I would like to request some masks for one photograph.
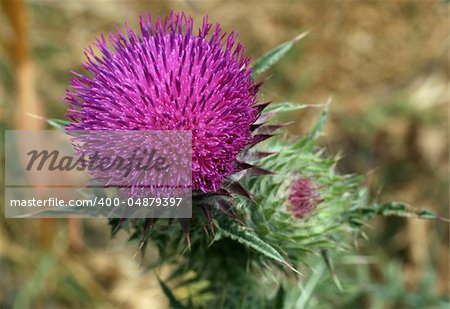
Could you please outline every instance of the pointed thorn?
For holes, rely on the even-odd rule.
[[[235,164],[235,172],[237,173],[241,171],[249,169],[253,167],[254,167],[254,165],[241,161],[236,161]]]
[[[230,191],[230,192],[244,197],[248,199],[253,202],[254,202],[252,195],[237,181],[230,181],[229,183],[228,181],[227,187]]]
[[[271,134],[256,134],[258,135],[254,135],[252,140],[249,144],[249,148],[250,148],[263,141],[275,135]]]
[[[246,171],[245,173],[245,177],[250,177],[263,176],[269,175],[273,175],[277,174],[273,172],[256,166],[254,166]]]
[[[259,127],[258,127],[255,133],[258,134],[271,134],[275,132],[275,131],[284,127],[290,124],[292,124],[292,122],[288,123],[278,124],[262,125]]]
[[[253,160],[260,160],[267,157],[277,154],[277,152],[259,152],[259,151],[257,152],[249,153],[248,156]]]
[[[185,234],[189,249],[191,248],[190,233],[190,220],[186,218],[178,218],[178,220],[182,228],[185,233]]]
[[[272,101],[267,101],[269,102],[262,103],[255,106],[258,110],[260,114],[266,107],[272,103]]]
[[[250,131],[253,132],[259,128],[260,127],[264,125],[266,123],[262,122],[260,123],[251,125],[250,127]]]

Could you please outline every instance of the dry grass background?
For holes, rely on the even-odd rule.
[[[25,115],[25,110],[61,118],[66,107],[62,100],[69,80],[68,71],[79,68],[84,47],[92,43],[95,36],[112,30],[126,22],[135,27],[138,16],[146,12],[165,15],[170,9],[183,10],[198,18],[207,13],[212,21],[220,21],[224,29],[238,31],[240,40],[246,44],[248,56],[258,57],[271,48],[305,30],[312,31],[271,72],[262,94],[265,99],[306,103],[322,103],[332,94],[334,101],[324,143],[332,153],[342,152],[344,156],[339,168],[343,171],[365,174],[373,194],[384,200],[392,199],[405,201],[414,206],[430,208],[448,215],[448,143],[448,110],[449,106],[448,71],[449,7],[445,1],[148,1],[29,1],[21,8],[17,0],[3,0],[0,21],[0,120],[4,128],[39,125]],[[104,221],[88,220],[84,222],[84,247],[71,248],[65,221],[53,222],[51,242],[42,248],[38,235],[43,224],[1,219],[0,255],[2,276],[0,294],[0,305],[5,308],[33,303],[33,307],[84,307],[95,302],[99,307],[154,308],[167,306],[154,278],[142,272],[137,261],[132,260],[133,246],[124,244],[125,237],[112,241],[108,241],[108,228]],[[440,223],[414,220],[385,219],[374,222],[370,230],[372,241],[363,248],[363,252],[377,256],[381,262],[400,261],[406,286],[413,291],[429,267],[439,274],[434,290],[442,294],[448,294],[449,271],[448,248],[448,226]],[[288,116],[296,121],[290,128],[293,133],[305,132],[316,116],[314,110]],[[375,279],[384,270],[375,268]]]

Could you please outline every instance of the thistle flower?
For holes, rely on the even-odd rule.
[[[250,59],[244,56],[244,47],[240,44],[235,44],[236,34],[232,32],[227,35],[217,23],[213,28],[206,16],[196,36],[194,32],[192,17],[187,17],[182,13],[171,13],[163,22],[159,17],[153,23],[150,16],[140,18],[140,33],[136,33],[126,26],[126,35],[121,32],[109,35],[110,48],[104,35],[97,39],[95,44],[101,55],[89,47],[85,53],[88,61],[82,65],[90,73],[91,78],[75,73],[65,99],[69,104],[68,115],[72,120],[68,130],[192,130],[192,185],[194,190],[213,192],[219,190],[225,178],[236,171],[236,158],[243,149],[254,143],[251,127],[261,112],[256,105],[257,86],[251,77]]]
[[[321,201],[321,197],[317,191],[317,187],[310,178],[301,177],[294,180],[291,185],[288,200],[288,204],[289,208],[292,212],[295,217],[300,219],[306,217]]]

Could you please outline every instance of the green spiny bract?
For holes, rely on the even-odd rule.
[[[256,162],[264,169],[272,171],[272,175],[244,178],[240,179],[243,185],[252,195],[251,199],[239,197],[235,199],[236,218],[233,219],[217,211],[214,221],[214,230],[206,234],[201,224],[190,230],[191,246],[189,250],[182,250],[182,233],[178,233],[178,241],[161,236],[169,233],[167,225],[155,225],[150,238],[158,244],[161,256],[174,262],[175,271],[168,282],[182,282],[181,286],[189,290],[198,282],[208,282],[207,288],[201,292],[197,291],[192,298],[197,305],[232,308],[244,303],[251,308],[272,307],[282,300],[280,295],[284,290],[283,286],[294,286],[302,277],[299,273],[307,272],[310,265],[314,265],[318,259],[323,261],[329,250],[350,250],[349,240],[359,232],[359,226],[352,223],[354,210],[360,207],[368,207],[365,190],[361,189],[359,177],[340,175],[334,170],[338,159],[324,156],[323,152],[316,144],[316,135],[309,135],[297,141],[271,139],[260,145],[254,152],[272,154]],[[306,217],[298,218],[289,209],[288,201],[290,184],[298,175],[313,180],[320,198],[315,208]],[[183,285],[183,278],[190,273],[196,274]],[[202,298],[202,293],[208,293],[211,297]],[[199,299],[209,299],[199,304]]]
[[[367,190],[362,184],[362,177],[340,174],[336,171],[337,157],[328,157],[315,142],[323,126],[327,111],[325,110],[312,132],[299,140],[270,139],[256,148],[254,152],[272,154],[256,162],[263,169],[273,171],[272,175],[244,178],[240,179],[243,185],[252,195],[252,199],[236,198],[236,221],[223,214],[217,213],[214,220],[215,226],[213,233],[205,234],[200,225],[190,231],[193,237],[190,249],[179,255],[170,244],[162,247],[165,256],[177,256],[174,271],[168,282],[178,282],[174,291],[186,289],[192,292],[186,303],[193,302],[196,306],[210,308],[294,308],[305,301],[305,291],[296,294],[299,286],[317,276],[317,280],[327,276],[334,281],[336,292],[343,289],[333,266],[333,256],[351,254],[354,250],[351,242],[364,232],[362,228],[366,222],[376,215],[388,215],[428,217],[429,212],[415,212],[406,205],[398,203],[379,204],[375,202],[369,202]],[[320,200],[312,211],[302,218],[295,216],[289,208],[289,190],[292,182],[300,176],[313,180]],[[208,284],[200,291],[192,288],[200,282]],[[186,281],[184,276],[194,273],[193,277]],[[433,213],[432,219],[439,218]]]

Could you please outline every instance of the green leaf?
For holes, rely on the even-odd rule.
[[[313,140],[317,139],[320,135],[323,129],[327,119],[329,110],[329,106],[331,102],[331,98],[329,98],[322,113],[312,131],[310,132],[309,137],[312,141]]]
[[[403,217],[415,217],[423,219],[436,220],[448,221],[448,219],[443,217],[436,213],[432,211],[428,210],[417,210],[413,208],[407,204],[399,202],[388,202],[378,206],[378,214],[386,216],[391,216],[393,215]]]
[[[228,218],[222,217],[217,224],[218,227],[223,236],[228,237],[248,247],[253,249],[267,257],[281,263],[297,273],[300,273],[290,265],[275,248],[258,237],[254,232],[239,225],[235,222]]]
[[[284,286],[280,286],[277,292],[275,299],[275,308],[284,308],[284,300],[286,296],[286,293],[283,287]]]
[[[281,102],[277,103],[273,103],[267,106],[264,110],[264,112],[274,112],[278,113],[285,112],[289,112],[301,110],[311,107],[317,107],[320,105],[308,104],[299,104],[288,102]]]
[[[49,125],[58,129],[64,130],[64,127],[69,125],[70,124],[69,121],[58,119],[48,118],[34,114],[30,113],[28,113],[29,116],[33,118],[47,122]]]
[[[316,267],[313,270],[313,272],[311,276],[309,276],[304,286],[302,286],[300,290],[300,294],[298,300],[296,301],[295,308],[307,308],[307,305],[313,294],[316,288],[326,269],[326,267],[325,263],[318,263]]]
[[[253,64],[253,71],[252,76],[254,77],[264,72],[285,56],[288,51],[292,48],[295,43],[306,36],[310,32],[304,32],[287,42],[281,44],[276,47],[265,54],[260,58],[256,60]]]
[[[372,219],[376,215],[388,216],[409,217],[413,217],[423,219],[434,220],[438,220],[446,222],[449,222],[449,219],[442,216],[432,211],[428,210],[418,210],[413,208],[409,205],[404,203],[392,201],[393,202],[389,202],[381,204],[376,203],[370,207],[363,207],[357,208],[353,210],[354,215],[359,216],[365,221]]]
[[[448,219],[444,218],[432,211],[428,210],[421,210],[416,212],[417,216],[422,219],[427,219],[434,220],[439,219],[437,220],[447,221],[448,223]]]
[[[48,119],[46,118],[47,123],[53,127],[57,128],[58,129],[64,130],[64,128],[70,124],[68,121],[59,119]]]
[[[341,283],[335,271],[333,262],[331,258],[330,254],[328,250],[322,250],[321,253],[327,267],[331,275],[334,282],[340,293],[342,293],[343,292],[343,288]]]
[[[177,309],[184,309],[189,308],[185,306],[180,302],[178,301],[168,286],[158,277],[157,278],[159,283],[163,291],[163,292],[168,299],[170,308]]]

